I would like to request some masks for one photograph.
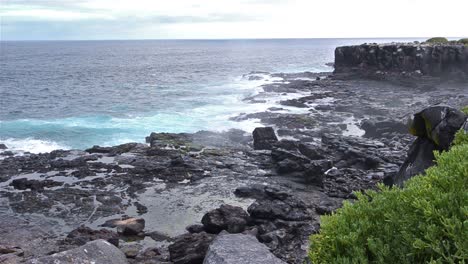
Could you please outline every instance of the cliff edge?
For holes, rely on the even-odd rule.
[[[344,46],[336,48],[335,53],[335,74],[352,75],[358,77],[371,77],[389,75],[424,76],[468,80],[468,46],[461,44],[454,44],[450,43],[442,44],[414,43],[391,43],[389,44],[366,44],[351,46]]]

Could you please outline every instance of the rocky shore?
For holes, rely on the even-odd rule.
[[[153,133],[146,138],[146,143],[132,143],[111,147],[94,146],[86,150],[59,150],[49,153],[16,155],[2,145],[0,168],[0,263],[53,263],[57,260],[72,264],[76,259],[92,259],[98,263],[303,263],[306,256],[309,235],[319,231],[321,214],[329,214],[341,206],[343,201],[355,199],[353,192],[374,188],[385,179],[398,179],[410,146],[415,138],[408,133],[407,122],[412,115],[431,105],[444,104],[457,108],[468,105],[468,91],[464,82],[426,83],[409,88],[389,82],[359,79],[346,80],[330,73],[306,73],[296,74],[270,74],[282,80],[262,86],[263,92],[245,99],[249,104],[261,103],[272,97],[280,98],[277,106],[261,112],[240,114],[231,119],[239,121],[250,119],[258,120],[267,128],[258,128],[252,133],[234,129],[221,133],[202,131],[192,134]],[[349,54],[355,54],[354,48],[338,50],[336,68],[339,73]]]

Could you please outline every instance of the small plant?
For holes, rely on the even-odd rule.
[[[357,194],[359,200],[352,204],[348,202],[333,215],[321,217],[321,232],[310,237],[311,243],[309,253],[311,263],[466,263],[468,256],[468,180],[468,134],[461,130],[457,134],[452,148],[447,152],[435,153],[437,165],[428,169],[425,174],[414,177],[407,181],[404,188],[390,188],[380,185],[380,192],[372,191]]]
[[[425,43],[436,44],[442,44],[447,43],[449,42],[447,38],[443,37],[433,37],[435,38],[431,38],[425,41]]]

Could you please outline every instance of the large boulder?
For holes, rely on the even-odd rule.
[[[175,264],[202,264],[209,246],[215,237],[216,235],[203,232],[199,232],[201,233],[185,234],[180,236],[176,238],[173,244],[168,247],[171,261]]]
[[[204,260],[203,264],[284,264],[284,262],[275,256],[269,251],[268,247],[261,243],[253,236],[240,234],[220,234],[209,247],[208,252]]]
[[[259,150],[268,150],[272,148],[272,145],[278,141],[278,139],[272,127],[259,127],[254,129],[253,133],[254,145],[254,149]]]
[[[410,133],[419,137],[425,137],[431,140],[440,150],[448,150],[452,141],[453,141],[455,134],[462,126],[466,119],[465,114],[459,110],[448,106],[440,105],[432,106],[425,109],[420,112],[415,114],[410,124]]]
[[[244,231],[249,221],[249,215],[245,210],[240,207],[228,205],[221,205],[221,207],[211,211],[204,215],[201,221],[204,226],[204,228],[207,232],[216,234],[224,230],[228,231],[230,233],[240,233]]]
[[[70,250],[58,253],[52,255],[30,260],[25,263],[32,264],[88,264],[92,263],[101,264],[105,264],[109,263],[116,264],[128,264],[125,254],[116,247],[104,240],[95,240],[84,245],[80,247]]]
[[[397,174],[391,176],[384,179],[385,185],[392,185],[403,186],[404,182],[414,176],[422,173],[428,168],[434,164],[434,151],[441,151],[449,149],[457,131],[463,127],[467,117],[463,112],[448,106],[438,105],[429,107],[415,114],[410,123],[410,133],[418,137],[413,143],[408,152],[407,158]]]

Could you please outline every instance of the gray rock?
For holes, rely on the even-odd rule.
[[[221,205],[220,208],[211,211],[204,215],[201,221],[204,226],[204,228],[207,232],[216,234],[224,230],[228,231],[230,233],[240,233],[244,231],[249,221],[249,215],[243,208],[235,206],[227,205]]]
[[[204,259],[209,246],[214,239],[215,235],[206,233],[207,232],[200,232],[202,233],[184,234],[176,238],[173,244],[168,247],[171,261],[176,264],[193,264],[202,263]]]
[[[9,148],[4,144],[1,144],[0,142],[0,150],[5,150]]]
[[[253,132],[254,145],[254,149],[259,150],[271,149],[273,144],[278,141],[278,139],[272,127],[257,127]]]
[[[83,246],[70,250],[43,257],[30,260],[25,263],[32,264],[87,264],[91,263],[100,264],[106,264],[110,263],[115,264],[128,264],[127,260],[124,253],[114,246],[108,242],[104,240],[97,240],[90,242]]]
[[[212,243],[209,248],[203,264],[284,264],[284,262],[275,256],[269,251],[268,247],[260,243],[254,236],[239,234],[221,234]]]

